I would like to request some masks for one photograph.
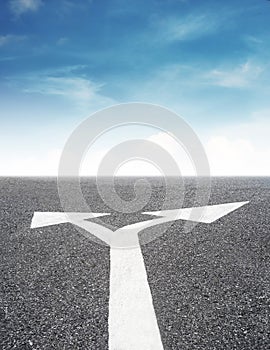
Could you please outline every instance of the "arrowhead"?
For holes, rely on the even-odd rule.
[[[226,215],[235,210],[248,203],[248,201],[244,201],[246,202],[241,202],[229,203],[199,207],[168,210],[149,212],[144,213],[147,214],[165,217],[172,220],[186,220],[205,223],[211,223]]]
[[[97,217],[105,215],[108,215],[105,213],[79,213],[73,212],[75,213],[55,212],[35,212],[31,223],[31,228],[35,228],[42,227],[64,223],[77,221],[81,221],[89,218],[90,217]]]

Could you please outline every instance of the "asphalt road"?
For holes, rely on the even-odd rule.
[[[173,350],[270,349],[269,326],[270,286],[269,282],[270,228],[270,178],[214,178],[212,182],[212,191],[209,205],[241,201],[251,201],[244,206],[211,224],[200,223],[189,233],[184,232],[182,220],[177,221],[161,236],[141,247],[143,254],[164,350]],[[82,235],[69,223],[29,230],[34,211],[62,211],[57,192],[56,180],[51,178],[0,178],[0,277],[1,281],[0,296],[0,348],[4,350],[15,349],[61,349],[72,350],[79,349],[108,350],[108,312],[110,259],[109,248],[90,241]],[[99,197],[93,180],[85,180],[83,192],[95,212],[105,212],[109,210]],[[164,196],[164,183],[158,179],[152,179],[152,197],[144,211],[159,210]],[[120,179],[117,189],[124,199],[133,199],[133,179]],[[192,180],[187,178],[184,207],[192,206],[195,190]],[[114,215],[112,221],[107,217],[106,225],[120,227],[133,218]],[[178,189],[172,179],[168,189],[172,196],[169,209],[177,208]],[[159,228],[152,227],[142,234],[155,234]],[[142,219],[138,212],[138,220]]]

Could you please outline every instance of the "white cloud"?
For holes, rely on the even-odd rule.
[[[61,46],[66,44],[67,42],[68,44],[69,39],[66,37],[62,37],[58,39],[56,43],[57,45]]]
[[[258,45],[263,44],[264,41],[260,38],[255,36],[247,35],[249,36],[245,36],[244,38],[247,42],[248,43],[252,45]]]
[[[270,141],[269,137],[270,123],[270,110],[264,110],[253,114],[251,119],[247,121],[239,123],[231,124],[221,129],[210,129],[207,135],[197,135],[202,139],[208,159],[210,167],[210,172],[212,176],[270,176]],[[162,132],[149,139],[161,145],[177,160],[180,169],[183,175],[195,175],[192,165],[189,159],[184,153],[183,149],[172,139]]]
[[[179,170],[181,174],[187,176],[194,175],[195,171],[191,160],[181,144],[180,144],[171,136],[167,133],[163,132],[160,132],[148,138],[148,140],[153,142],[157,144],[163,148],[168,154],[178,165]]]
[[[270,122],[263,119],[259,120],[253,120],[248,123],[239,124],[222,130],[212,130],[211,135],[207,137],[204,144],[210,167],[210,174],[213,176],[270,176],[270,145],[269,138]],[[148,139],[158,144],[168,151],[177,162],[180,170],[184,176],[191,175],[196,175],[192,163],[181,146],[165,133],[159,133]]]
[[[136,131],[131,127],[122,127],[111,131],[102,136],[96,141],[95,145],[88,150],[82,163],[80,174],[85,176],[88,175],[96,175],[100,164],[104,156],[115,146],[131,139],[143,139],[155,143],[163,148],[168,154],[169,159],[174,159],[179,166],[179,170],[182,175],[194,175],[193,166],[188,156],[185,152],[182,146],[177,143],[169,134],[162,132],[154,133],[153,129],[150,133],[151,136],[142,136],[144,132],[140,128]],[[118,164],[119,167],[115,175],[124,176],[137,176],[141,175],[146,176],[152,176],[163,175],[162,172],[166,175],[176,175],[165,173],[169,170],[164,165],[164,161],[161,159],[159,164],[154,164],[145,159],[132,159],[122,164]]]
[[[217,29],[217,23],[212,19],[210,19],[204,15],[194,17],[188,17],[185,21],[179,22],[173,22],[168,29],[169,40],[183,40],[194,39],[210,33]]]
[[[236,138],[226,135],[210,136],[205,144],[205,148],[209,162],[211,176],[270,176],[270,147],[258,147],[254,141],[241,138]],[[23,157],[15,155],[5,158],[3,154],[0,160],[1,164],[5,164],[1,171],[0,175],[5,176],[56,176],[58,171],[58,165],[61,153],[61,149],[52,149],[46,153],[35,155],[33,151],[32,155]],[[180,171],[183,176],[196,175],[192,163],[181,147],[165,133],[158,133],[148,139],[162,146],[175,159],[179,166]],[[159,169],[160,163],[156,167],[147,161],[135,159],[125,163],[118,169],[116,175],[121,176],[158,176],[163,174]],[[96,150],[88,153],[83,162],[80,174],[84,176],[96,176],[100,163],[106,153],[106,150]]]
[[[18,156],[14,153],[9,155],[5,157],[3,152],[1,155],[0,162],[5,166],[1,168],[0,173],[1,176],[56,176],[58,171],[58,167],[61,151],[60,149],[52,149],[47,151],[42,154],[36,154],[32,153],[32,155]]]
[[[36,85],[29,89],[24,90],[27,92],[38,92],[43,94],[54,95],[67,96],[67,97],[81,100],[90,99],[99,91],[102,85],[98,84],[94,84],[94,83],[86,79],[78,77],[46,77],[42,83]]]
[[[214,69],[204,75],[204,78],[210,82],[211,84],[223,87],[234,88],[243,88],[249,86],[256,81],[264,70],[262,66],[247,61],[247,62],[239,66],[235,67],[231,69]]]
[[[108,97],[101,94],[101,90],[104,85],[100,83],[97,83],[85,78],[79,77],[65,77],[45,76],[41,76],[38,80],[35,78],[31,78],[24,80],[24,85],[29,85],[29,87],[23,89],[24,92],[31,93],[37,93],[47,95],[53,95],[62,97],[72,101],[80,108],[86,109],[92,106],[96,109],[104,107],[115,103],[115,101]]]
[[[210,174],[213,176],[270,176],[270,142],[263,145],[259,143],[259,139],[264,137],[267,132],[266,130],[270,130],[270,123],[266,124],[257,120],[249,123],[232,126],[222,130],[212,130],[209,136],[206,135],[204,144],[210,167]],[[178,165],[180,172],[183,176],[189,176],[196,175],[193,164],[183,147],[179,144],[170,136],[166,133],[160,132],[146,139],[156,143],[168,152],[169,157],[172,157]],[[156,164],[157,167],[150,163],[142,160],[135,159],[125,163],[118,170],[117,175],[124,176],[137,176],[141,175],[148,176],[153,176],[162,175],[159,169],[163,164]],[[106,152],[106,150],[98,152],[96,151],[88,154],[87,159],[84,163],[81,174],[86,175],[96,175],[99,164]],[[254,130],[254,135],[251,131]]]
[[[219,27],[222,21],[215,16],[211,14],[195,14],[184,17],[178,17],[164,18],[157,20],[154,26],[156,30],[156,35],[158,35],[158,41],[162,40],[166,42],[180,41],[193,40],[212,33],[216,31]]]
[[[240,122],[218,129],[213,130],[203,139],[211,167],[211,171],[213,175],[223,175],[270,176],[270,142],[269,138],[270,122],[270,109],[253,113],[252,118],[246,121]]]
[[[231,124],[223,128],[209,129],[202,134],[198,133],[205,147],[209,162],[212,176],[270,176],[270,141],[269,137],[270,123],[270,110],[257,111],[250,120],[240,123]],[[101,136],[100,141],[96,141],[93,147],[91,146],[83,160],[80,173],[82,175],[96,175],[100,163],[107,151],[116,145],[130,139],[131,134],[133,139],[143,138],[156,143],[168,152],[169,156],[173,158],[179,166],[179,170],[183,176],[192,175],[196,175],[191,161],[182,146],[177,143],[171,136],[163,132],[154,133],[151,128],[150,133],[144,136],[141,128],[132,133],[131,126],[130,129],[115,129]],[[15,147],[14,152],[5,155],[4,151],[0,156],[0,164],[4,165],[0,171],[0,175],[57,175],[58,163],[61,152],[60,148],[54,149],[50,149],[51,145],[43,145],[48,148],[48,152],[35,150],[35,147],[28,148],[24,156],[21,152],[19,156]],[[136,159],[128,162],[122,165],[118,170],[117,175],[126,176],[137,176],[141,175],[152,176],[161,175],[157,167],[162,167],[162,162],[155,168],[151,163]]]
[[[6,35],[0,36],[0,47],[6,45],[10,44],[10,43],[22,41],[26,39],[26,37],[25,36],[17,35],[8,34]]]
[[[19,17],[21,15],[24,13],[29,12],[35,12],[40,8],[43,3],[41,0],[10,0],[9,3],[10,8],[14,15]]]
[[[207,142],[206,147],[212,175],[245,176],[270,176],[270,147],[265,149],[256,148],[256,146],[249,140],[238,138],[231,138],[227,136],[214,136]]]

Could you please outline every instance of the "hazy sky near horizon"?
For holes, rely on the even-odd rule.
[[[0,114],[1,135],[0,140],[0,175],[56,175],[59,156],[67,137],[78,124],[93,112],[117,103],[140,101],[162,105],[177,112],[190,124],[201,139],[208,154],[212,175],[270,175],[270,85],[270,2],[266,0],[230,0],[226,1],[206,0],[106,0],[9,0],[0,2],[0,101],[1,105]],[[144,137],[174,147],[166,137],[159,132],[141,131]],[[105,150],[107,140],[94,152],[93,161]],[[132,168],[124,170],[129,174],[133,172]]]

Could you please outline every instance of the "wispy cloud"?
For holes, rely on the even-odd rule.
[[[197,39],[203,36],[208,35],[214,32],[220,27],[221,21],[216,16],[209,14],[193,14],[187,16],[178,18],[174,17],[166,18],[159,19],[156,23],[158,28],[157,35],[159,40],[163,40],[167,42],[182,41],[192,40]]]
[[[40,8],[43,3],[41,0],[10,0],[9,3],[10,10],[11,10],[14,15],[18,17],[27,12],[35,12]]]
[[[101,88],[103,84],[96,84],[91,81],[84,78],[78,77],[46,77],[41,84],[36,84],[32,87],[24,91],[29,92],[38,92],[44,94],[65,96],[81,100],[91,99]]]
[[[11,43],[22,41],[26,39],[26,36],[18,35],[13,35],[9,34],[7,35],[3,35],[1,36],[0,34],[0,47],[6,45],[10,44]]]
[[[70,40],[66,37],[62,37],[58,39],[56,43],[57,45],[62,46],[68,43],[69,41]]]
[[[176,64],[170,64],[159,68],[145,84],[146,88],[150,94],[154,90],[156,95],[160,90],[164,96],[167,90],[171,94],[176,90],[178,95],[182,90],[187,91],[187,89],[193,90],[203,90],[206,86],[211,87],[224,87],[233,89],[254,88],[258,88],[264,86],[265,74],[262,73],[268,73],[268,66],[263,62],[254,62],[248,59],[248,60],[241,64],[232,63],[220,66],[215,66],[211,69],[209,69],[209,65],[200,67],[192,65]],[[143,89],[143,85],[140,81],[140,88]],[[153,86],[160,87],[153,90]]]
[[[20,88],[24,93],[32,94],[49,95],[64,99],[70,102],[70,101],[79,108],[85,110],[102,108],[117,102],[106,95],[102,94],[102,90],[105,85],[104,83],[96,82],[82,76],[75,75],[74,72],[84,66],[71,66],[67,67],[63,67],[59,70],[55,70],[54,74],[47,72],[39,74],[19,77],[9,79],[10,83],[11,84]]]
[[[247,61],[247,62],[239,66],[228,69],[214,69],[209,72],[205,75],[205,79],[209,81],[209,83],[215,85],[223,87],[234,88],[242,88],[250,86],[261,74],[264,70],[262,66]]]
[[[88,11],[92,3],[92,0],[82,0],[78,1],[70,0],[57,0],[53,6],[55,7],[54,12],[56,14],[60,17],[63,18],[70,15],[74,15],[75,12],[79,11]]]
[[[258,37],[250,35],[248,35],[244,37],[244,40],[248,43],[254,45],[258,45],[263,44],[264,40]]]

